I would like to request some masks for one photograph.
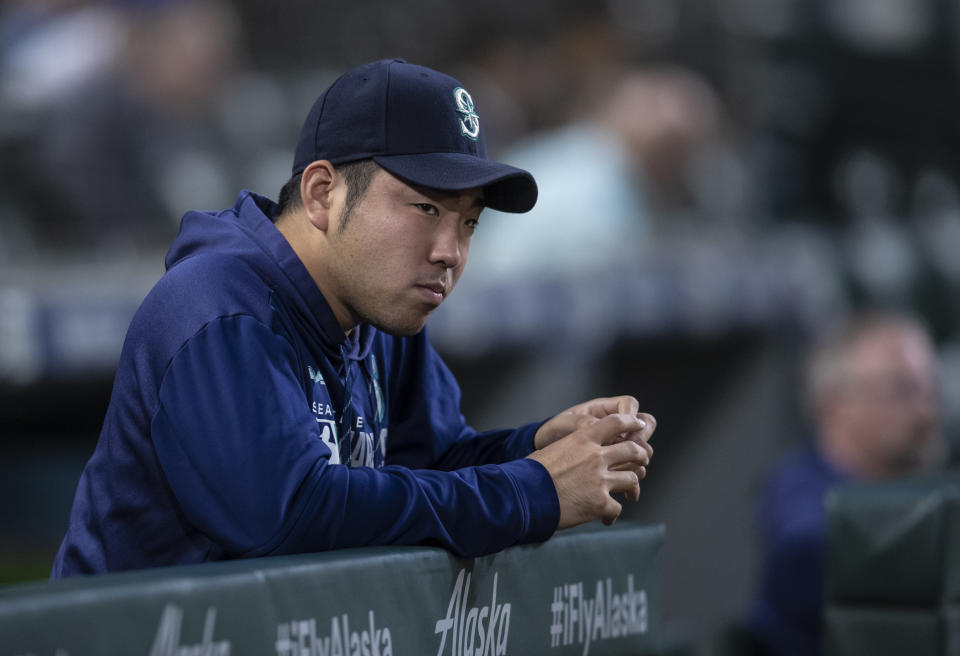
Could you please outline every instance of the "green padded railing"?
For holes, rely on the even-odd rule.
[[[511,548],[493,556],[461,560],[439,548],[383,547],[139,571],[0,589],[0,656],[103,656],[112,654],[154,656],[372,656],[405,655],[493,656],[507,654],[634,655],[656,653],[662,614],[663,526],[626,523],[609,528],[591,527],[560,533],[543,544]]]
[[[960,655],[960,475],[948,475],[883,483],[861,483],[842,486],[827,496],[828,522],[827,605],[825,620],[825,651],[828,656],[878,656],[907,654],[911,656]]]

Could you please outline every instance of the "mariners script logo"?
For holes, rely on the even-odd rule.
[[[510,603],[497,603],[498,574],[494,572],[492,597],[489,605],[467,608],[467,604],[471,583],[471,575],[461,568],[456,580],[445,617],[436,622],[435,633],[442,634],[437,656],[442,656],[450,634],[450,656],[502,656],[506,654],[509,630],[511,607]]]
[[[461,87],[457,87],[453,92],[454,97],[457,107],[457,111],[464,115],[459,122],[461,133],[471,139],[475,140],[478,138],[480,128],[479,117],[475,110],[475,106],[471,96],[466,90]]]

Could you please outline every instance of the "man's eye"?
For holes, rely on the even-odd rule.
[[[428,214],[436,216],[439,213],[437,207],[433,205],[428,203],[418,203],[414,205],[422,211]]]
[[[475,230],[478,226],[479,224],[479,220],[477,219],[470,219],[465,222],[466,226],[470,228],[471,230]]]

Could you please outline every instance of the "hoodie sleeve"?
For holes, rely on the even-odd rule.
[[[187,520],[224,547],[231,556],[256,556],[324,550],[369,545],[406,544],[438,544],[466,557],[490,553],[514,544],[546,540],[559,522],[559,506],[550,476],[538,462],[527,460],[446,471],[415,470],[398,465],[380,469],[354,468],[328,462],[330,456],[297,375],[297,356],[290,342],[250,316],[232,316],[210,322],[175,354],[160,385],[159,403],[151,424],[151,435],[159,462]]]
[[[424,331],[415,338],[395,339],[389,382],[391,386],[389,449],[387,455],[388,463],[447,470],[474,465],[503,463],[524,458],[534,451],[534,436],[542,421],[510,429],[478,432],[468,425],[460,411],[461,391],[455,377],[430,344]]]

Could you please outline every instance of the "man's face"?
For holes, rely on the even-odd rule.
[[[472,189],[459,192],[446,192],[410,185],[380,168],[375,174],[365,195],[348,215],[335,211],[336,223],[330,225],[326,235],[331,248],[322,262],[322,290],[342,325],[352,326],[365,321],[390,334],[406,337],[418,333],[424,326],[427,316],[451,293],[465,266],[470,244],[483,204],[482,189]]]
[[[923,336],[913,331],[890,329],[864,336],[850,354],[848,379],[840,397],[840,416],[863,449],[870,454],[878,472],[888,475],[904,474],[922,467],[936,457],[939,448],[938,403],[934,355],[928,342]]]

